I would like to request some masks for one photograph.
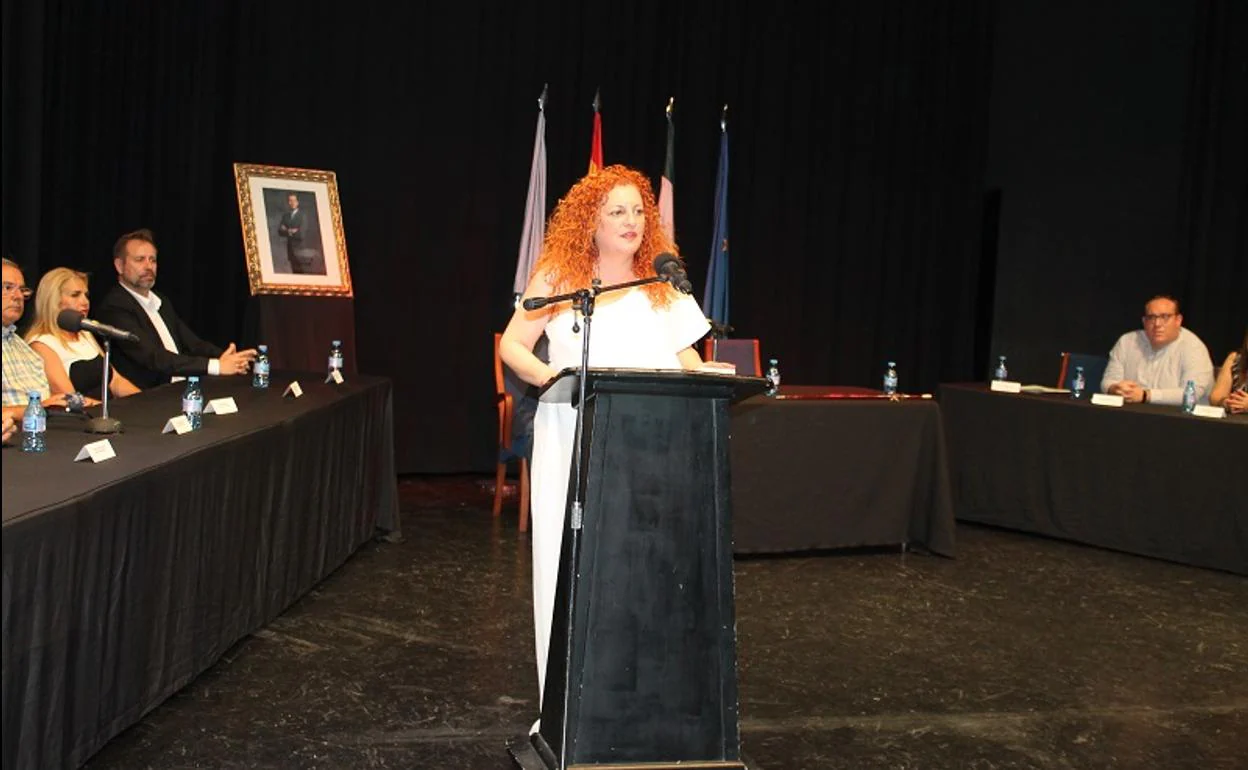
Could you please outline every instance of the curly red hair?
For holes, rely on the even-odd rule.
[[[631,185],[639,190],[643,203],[645,226],[640,245],[633,257],[633,274],[638,278],[654,277],[653,259],[663,252],[677,254],[677,248],[660,226],[657,205],[649,180],[640,172],[622,165],[611,165],[591,173],[579,180],[559,202],[548,224],[541,254],[534,272],[545,275],[556,292],[566,292],[589,286],[593,278],[597,251],[594,237],[598,224],[600,211],[611,191],[617,187]],[[667,307],[671,302],[673,291],[666,283],[654,283],[641,287],[648,295],[653,308]]]

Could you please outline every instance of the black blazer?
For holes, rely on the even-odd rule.
[[[161,297],[162,303],[159,311],[180,353],[174,354],[166,350],[155,327],[144,309],[132,295],[119,284],[113,287],[100,303],[93,305],[91,314],[95,319],[133,333],[139,338],[138,342],[113,341],[112,364],[118,372],[142,389],[168,383],[172,376],[203,375],[207,373],[208,359],[220,357],[223,349],[198,337],[175,313],[168,298]]]

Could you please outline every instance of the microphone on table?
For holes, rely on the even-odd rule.
[[[64,309],[57,315],[57,324],[66,331],[75,332],[84,329],[108,338],[124,341],[137,342],[138,338],[135,334],[104,323],[86,318],[76,311],[71,309]]]
[[[692,284],[687,275],[685,267],[679,258],[668,252],[663,252],[656,257],[653,264],[657,275],[684,294],[691,294],[693,290]]]

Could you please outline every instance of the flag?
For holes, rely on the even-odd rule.
[[[589,165],[589,172],[592,173],[604,167],[602,143],[602,126],[600,112],[600,92],[596,91],[593,104],[594,111],[593,122],[593,133],[591,143],[591,149]]]
[[[716,181],[714,212],[714,226],[707,280],[703,304],[703,309],[707,316],[717,323],[725,325],[729,324],[729,246],[728,223],[728,176],[729,172],[728,139],[726,129],[726,105],[720,125],[721,129],[720,153]]]
[[[672,113],[673,109],[674,98],[670,98],[666,110],[667,132],[665,162],[663,173],[661,179],[658,203],[661,227],[671,241],[675,244],[674,224],[674,126]]]
[[[516,270],[513,285],[513,303],[518,302],[526,288],[535,264],[539,256],[544,238],[546,199],[546,162],[544,105],[547,97],[546,86],[538,100],[539,111],[536,125],[535,138],[523,227]]]

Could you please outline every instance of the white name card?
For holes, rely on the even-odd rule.
[[[281,396],[285,397],[289,395],[296,399],[302,396],[303,393],[301,385],[296,381],[292,381]]]
[[[1120,395],[1115,395],[1103,393],[1094,393],[1091,398],[1091,403],[1095,405],[1115,407],[1122,407],[1124,403],[1124,397]]]
[[[235,413],[238,411],[237,405],[232,397],[227,397],[212,400],[205,406],[204,414],[216,414],[221,415]]]
[[[1013,381],[993,380],[990,384],[990,390],[995,392],[1010,393],[1021,393],[1021,382]]]
[[[162,434],[171,432],[175,432],[177,435],[181,435],[192,430],[191,424],[185,415],[180,415],[169,419],[162,430]]]
[[[339,369],[333,369],[327,377],[325,381],[327,383],[332,382],[336,384],[344,384],[344,379]]]
[[[1225,411],[1223,407],[1218,407],[1207,405],[1195,405],[1193,412],[1194,416],[1216,419],[1221,419],[1225,417]]]
[[[74,459],[75,462],[89,459],[94,463],[98,463],[115,457],[116,454],[108,438],[97,441],[84,445]]]

